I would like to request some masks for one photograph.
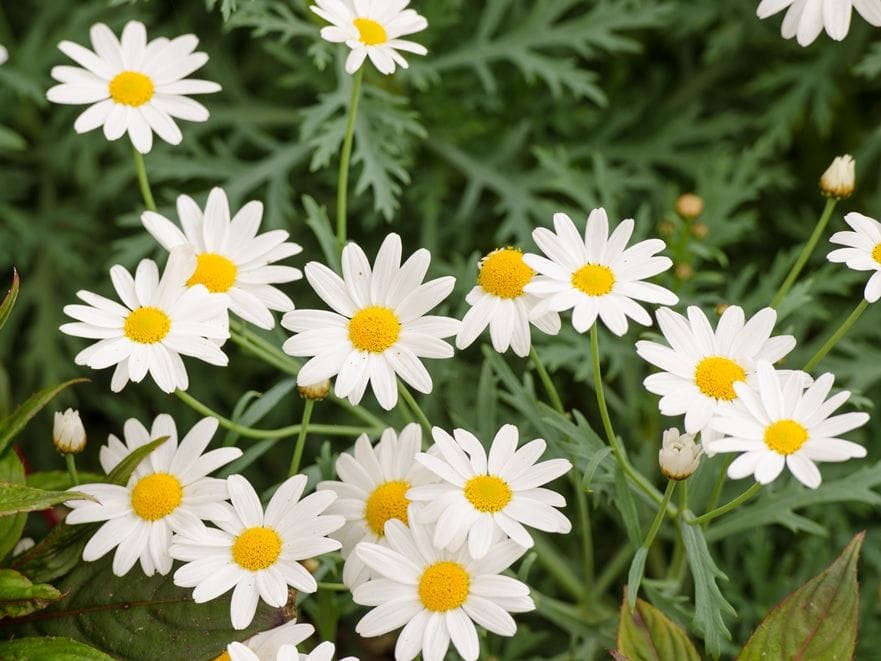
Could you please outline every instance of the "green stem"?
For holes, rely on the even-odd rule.
[[[354,130],[360,96],[360,90],[365,68],[362,66],[353,77],[352,84],[352,91],[345,134],[342,148],[338,178],[337,201],[337,241],[340,251],[344,247],[347,235],[347,195],[349,168],[354,134]]]
[[[812,234],[802,250],[796,262],[793,266],[780,288],[770,303],[770,307],[777,308],[796,281],[803,268],[812,254],[828,222],[837,203],[837,199],[831,197],[827,199],[826,204],[819,220]]]
[[[67,467],[68,472],[70,476],[72,483],[75,486],[80,484],[77,470],[75,464],[75,459],[73,454],[67,453],[69,454],[65,454],[65,460]]]
[[[677,480],[669,480],[663,496],[663,500],[644,540],[642,546],[647,551],[650,549],[656,535],[665,517],[667,504],[669,503],[677,484]]]
[[[869,304],[864,297],[857,306],[842,324],[814,355],[808,362],[804,368],[805,371],[811,371],[842,338],[866,310]]]
[[[582,595],[582,600],[586,600],[589,596],[594,577],[594,570],[593,543],[589,507],[586,494],[581,487],[581,481],[574,470],[569,476],[574,490],[577,516],[582,539],[582,561],[586,588]]]
[[[238,424],[223,416],[199,401],[184,391],[176,390],[175,395],[189,406],[202,415],[209,416],[216,418],[221,426],[248,438],[261,439],[271,439],[294,436],[300,433],[302,425],[298,424],[276,429],[256,429]],[[309,427],[312,431],[320,434],[342,436],[356,436],[362,433],[375,434],[381,431],[383,427],[365,427],[321,424],[314,424]]]
[[[602,570],[598,577],[596,582],[593,587],[592,596],[598,597],[605,593],[620,573],[624,571],[630,561],[634,551],[633,547],[629,544],[622,544],[609,561],[605,562]]]
[[[590,328],[595,390],[601,417],[607,440],[620,467],[630,480],[656,503],[661,503],[663,498],[660,492],[640,473],[632,467],[626,457],[612,426],[605,398],[600,365],[597,322]],[[671,515],[675,515],[676,509],[668,504],[666,508]]]
[[[301,428],[296,443],[288,475],[292,476],[298,473],[306,440],[311,416],[314,405],[314,400],[310,399],[306,399],[301,424]]]
[[[542,534],[532,534],[537,555],[537,561],[543,565],[550,575],[556,580],[557,584],[567,592],[574,599],[579,600],[583,597],[584,587],[583,583],[571,569],[568,558],[562,555],[555,544],[551,544]]]
[[[349,590],[343,583],[318,582],[318,589],[323,590],[339,592],[344,592]]]
[[[530,358],[537,372],[545,390],[554,408],[561,414],[565,414],[565,410],[558,392],[546,369],[536,351],[534,347],[530,347]]]
[[[724,486],[727,474],[727,469],[734,457],[734,455],[728,455],[723,461],[720,467],[716,482],[707,505],[707,510],[709,511],[716,507],[721,496],[721,493]]]
[[[702,525],[737,508],[737,507],[751,498],[761,490],[762,486],[760,483],[756,482],[745,491],[735,498],[724,505],[693,519],[686,519],[690,525]]]
[[[412,411],[430,438],[432,427],[430,422],[412,395],[402,381],[398,380],[398,389],[400,394]]]
[[[139,185],[143,199],[148,210],[156,211],[157,207],[152,193],[145,166],[143,155],[133,146],[132,148]]]

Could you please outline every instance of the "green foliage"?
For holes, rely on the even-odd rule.
[[[34,584],[24,576],[12,569],[0,569],[0,619],[8,617],[20,617],[41,609],[62,598],[62,593],[52,586],[47,584]]]
[[[154,450],[163,444],[169,439],[166,435],[153,440],[139,447],[132,451],[121,460],[106,477],[106,481],[114,484],[125,485],[135,468]]]
[[[24,402],[10,415],[0,422],[0,453],[2,453],[27,424],[40,410],[46,406],[63,390],[73,384],[87,382],[86,378],[77,378],[44,389],[34,394]]]
[[[18,296],[20,285],[20,278],[17,271],[13,269],[12,283],[9,290],[0,305],[0,330],[4,326],[13,309]],[[2,140],[2,134],[0,134],[0,140]]]
[[[637,598],[635,608],[628,607],[627,590],[622,601],[617,637],[617,652],[620,658],[632,661],[664,661],[676,659],[678,661],[700,661],[700,656],[684,630],[668,618],[659,610],[644,600]]]
[[[55,661],[110,661],[114,658],[74,639],[59,637],[30,637],[0,642],[0,657],[9,661],[31,661],[37,659],[51,659]]]
[[[0,481],[0,517],[22,512],[42,510],[69,500],[95,500],[91,495],[74,491],[51,491],[35,488],[20,484]]]
[[[27,519],[27,513],[21,513],[8,516],[0,517],[0,559],[6,556],[14,547],[20,538]],[[0,455],[0,480],[10,483],[19,484],[25,484],[25,470],[16,452],[8,451]]]

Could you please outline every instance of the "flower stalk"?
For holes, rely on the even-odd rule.
[[[341,154],[338,177],[337,198],[337,239],[338,249],[342,252],[347,236],[347,199],[349,168],[353,143],[355,126],[359,103],[361,86],[364,74],[363,66],[354,76],[352,80],[352,92],[348,112],[348,116]]]

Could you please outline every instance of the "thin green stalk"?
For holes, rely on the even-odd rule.
[[[632,557],[634,550],[630,544],[621,545],[610,560],[604,564],[603,569],[597,578],[592,595],[598,597],[604,594],[621,572],[625,570]]]
[[[642,544],[642,548],[649,550],[665,517],[666,512],[666,508],[677,485],[677,480],[669,480],[664,493],[662,502],[645,538]]]
[[[294,451],[288,475],[292,476],[297,474],[299,470],[302,457],[308,432],[309,424],[315,401],[311,399],[306,399],[301,424],[301,428],[299,432]]]
[[[575,495],[576,512],[582,541],[581,546],[585,588],[583,592],[582,602],[588,599],[594,578],[594,570],[593,543],[589,507],[586,494],[581,486],[581,481],[576,472],[572,471],[569,476]]]
[[[65,454],[65,460],[68,472],[70,476],[73,485],[75,486],[80,484],[77,470],[75,464],[75,458],[73,454],[67,453],[69,454]]]
[[[843,337],[866,310],[869,304],[864,297],[848,317],[807,363],[804,369],[806,371],[812,370]]]
[[[428,419],[404,383],[399,380],[398,383],[398,389],[400,394],[412,411],[430,438],[432,426]]]
[[[221,426],[248,438],[261,439],[272,439],[293,436],[299,434],[302,426],[298,424],[276,429],[256,429],[238,424],[223,416],[185,392],[177,389],[174,394],[189,406],[202,415],[209,416],[216,418]],[[362,433],[375,434],[382,430],[382,427],[366,427],[319,424],[314,424],[309,427],[312,431],[320,434],[342,436],[357,436]]]
[[[140,189],[143,199],[148,210],[156,211],[157,207],[152,193],[145,166],[143,155],[133,146],[132,148],[134,156],[135,166]]]
[[[796,262],[793,266],[780,288],[771,301],[770,307],[777,308],[796,281],[803,268],[812,254],[827,224],[838,201],[836,198],[831,197],[827,199],[826,204],[819,220],[813,232],[801,252]]]
[[[348,112],[348,117],[341,155],[338,178],[337,199],[337,241],[340,251],[344,247],[347,235],[347,197],[349,166],[354,135],[354,131],[360,96],[360,91],[365,68],[362,66],[354,76],[352,82],[352,92]]]
[[[537,561],[543,565],[550,575],[556,580],[557,584],[567,592],[572,598],[579,600],[583,598],[584,587],[583,583],[570,567],[569,558],[562,556],[556,546],[552,544],[541,534],[533,534],[534,546],[537,556]]]
[[[706,508],[708,512],[716,507],[721,496],[721,493],[725,483],[727,474],[727,469],[734,457],[734,455],[727,455],[721,464],[717,479]]]
[[[762,487],[761,483],[756,482],[744,492],[724,505],[693,519],[686,519],[690,525],[702,525],[719,517],[735,509],[758,493]]]
[[[564,414],[565,410],[558,392],[546,369],[536,351],[534,347],[530,347],[530,358],[534,365],[545,390],[550,400],[552,405],[559,413]]]
[[[339,592],[344,592],[349,590],[343,583],[318,582],[318,589],[323,590]]]

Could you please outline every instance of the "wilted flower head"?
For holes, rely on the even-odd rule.
[[[849,155],[837,156],[821,177],[820,182],[820,187],[823,194],[828,197],[832,197],[836,199],[843,199],[851,196],[855,186],[855,160]]]
[[[80,453],[86,446],[86,433],[77,410],[69,408],[62,413],[54,412],[53,443],[60,453],[69,454]]]
[[[684,480],[694,473],[700,464],[701,446],[695,443],[693,434],[680,434],[677,428],[671,428],[664,431],[662,439],[662,447],[659,451],[659,462],[661,471],[665,477],[675,480]]]

